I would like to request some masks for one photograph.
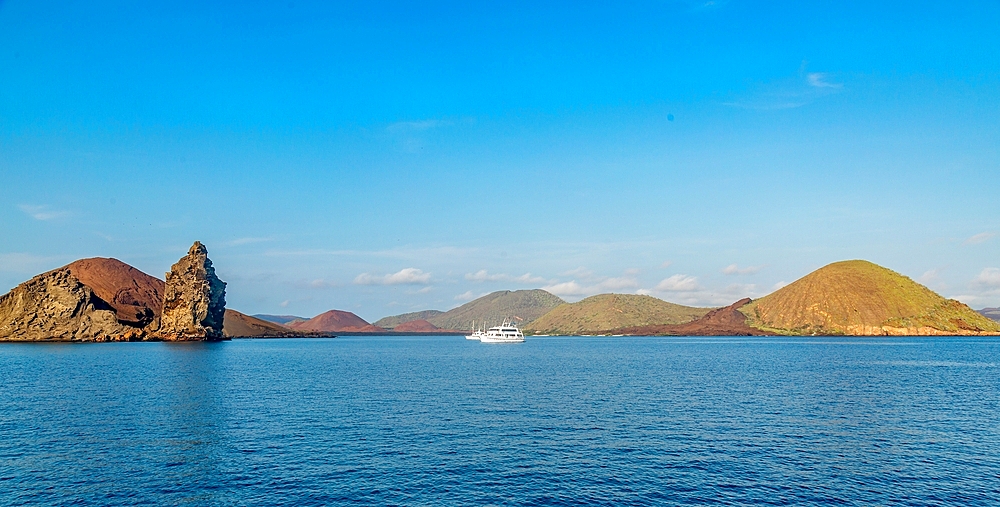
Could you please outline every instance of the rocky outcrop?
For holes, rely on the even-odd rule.
[[[132,341],[144,339],[146,333],[142,328],[120,322],[115,308],[96,294],[92,288],[84,284],[68,266],[41,274],[21,284],[0,298],[0,340],[13,341]]]
[[[163,304],[158,327],[155,332],[155,338],[167,341],[211,341],[225,339],[224,329],[225,313],[225,290],[226,284],[217,277],[204,245],[196,241],[187,254],[171,267],[171,271],[166,274]]]

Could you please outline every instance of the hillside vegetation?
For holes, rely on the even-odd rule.
[[[711,308],[694,308],[671,303],[647,295],[602,294],[589,297],[578,302],[562,304],[526,326],[523,330],[539,334],[591,334],[616,329],[688,323],[702,317],[709,312]]]
[[[432,324],[443,329],[470,330],[473,321],[480,323],[484,321],[489,325],[499,325],[504,318],[512,318],[521,325],[532,322],[552,309],[564,303],[562,299],[543,290],[533,290],[501,291],[494,292],[448,311],[443,314],[427,319]]]
[[[779,334],[804,335],[816,334],[831,335],[916,335],[1000,333],[1000,325],[975,312],[960,302],[943,298],[929,289],[900,274],[867,261],[854,260],[834,263],[813,272],[785,287],[738,309],[748,317],[747,322],[751,327]]]
[[[426,310],[422,311],[407,313],[394,316],[385,317],[373,323],[376,326],[388,329],[392,329],[398,326],[398,325],[419,320],[427,321],[427,320],[445,313],[445,312],[437,310]]]

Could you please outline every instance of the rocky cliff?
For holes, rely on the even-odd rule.
[[[127,341],[144,339],[145,331],[141,328],[119,321],[117,310],[74,275],[68,266],[41,274],[19,285],[8,293],[0,297],[0,340],[19,341]]]
[[[163,304],[158,328],[155,333],[156,338],[168,341],[187,341],[220,340],[224,339],[225,290],[226,284],[217,277],[204,245],[196,241],[187,254],[171,267],[171,271],[166,274]]]

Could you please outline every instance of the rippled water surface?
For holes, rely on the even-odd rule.
[[[1000,341],[989,339],[532,338],[522,345],[488,345],[453,337],[348,337],[333,339],[245,340],[211,344],[0,344],[0,505],[326,505],[339,504],[622,505],[791,504],[836,505],[1000,505]]]

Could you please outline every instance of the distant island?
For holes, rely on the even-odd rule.
[[[675,304],[646,295],[600,294],[571,304],[541,289],[494,292],[447,311],[427,310],[386,317],[372,324],[348,311],[330,310],[310,318],[287,315],[248,315],[225,307],[225,283],[217,277],[204,245],[197,241],[160,281],[118,260],[105,258],[84,259],[36,276],[0,297],[0,341],[209,341],[236,338],[326,337],[338,335],[380,335],[463,334],[478,326],[495,324],[506,318],[514,319],[527,335],[845,335],[849,336],[1000,335],[1000,309],[986,309],[976,312],[961,302],[944,298],[907,277],[867,261],[857,260],[832,263],[758,300],[745,298],[723,308],[698,308]]]

